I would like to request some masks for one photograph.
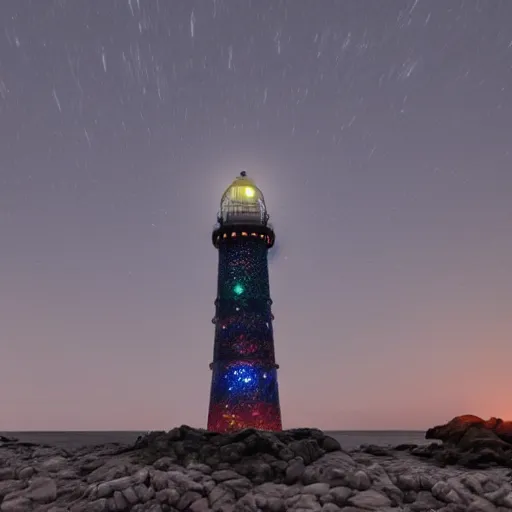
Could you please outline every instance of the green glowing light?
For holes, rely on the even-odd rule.
[[[239,283],[238,283],[234,286],[233,290],[236,295],[241,295],[244,291],[244,287]]]

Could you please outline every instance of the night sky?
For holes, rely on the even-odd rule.
[[[334,429],[424,428],[463,413],[511,417],[512,299],[512,0],[213,0],[1,0],[0,13],[0,429],[165,429],[184,423],[205,427],[210,387],[217,255],[210,238],[223,190],[244,168],[264,193],[278,238],[269,263],[283,424]]]

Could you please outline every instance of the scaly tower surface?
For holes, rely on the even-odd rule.
[[[208,421],[208,430],[218,432],[229,432],[249,428],[271,431],[282,430],[274,345],[270,291],[267,252],[274,245],[275,236],[261,191],[243,171],[227,189],[222,197],[217,223],[212,234],[212,241],[219,254],[217,296],[215,303],[216,312],[212,321],[215,325],[215,335],[213,361],[210,365],[212,376]]]

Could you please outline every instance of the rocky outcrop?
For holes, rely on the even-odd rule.
[[[342,450],[336,440],[315,429],[301,429],[272,433],[249,430],[223,436],[184,426],[167,432],[149,433],[130,446],[111,445],[70,451],[44,446],[17,444],[13,439],[0,444],[0,512],[120,512],[129,511],[172,512],[179,511],[202,512],[282,512],[300,510],[335,512],[391,511],[418,512],[437,510],[444,512],[502,512],[512,509],[512,486],[506,469],[500,468],[478,471],[452,467],[441,468],[426,460],[408,455],[409,448],[401,450],[381,450],[375,455],[364,450],[348,453]]]
[[[141,461],[151,463],[164,456],[181,465],[187,465],[191,463],[205,463],[213,469],[232,467],[240,471],[246,471],[250,465],[264,463],[269,466],[265,479],[281,479],[288,462],[295,458],[300,458],[306,466],[328,452],[341,450],[339,442],[317,429],[295,429],[272,433],[250,429],[228,434],[220,434],[183,426],[167,432],[152,432],[138,439],[133,447],[122,450],[126,453],[131,452],[139,456]]]
[[[359,451],[379,457],[391,456],[397,452],[404,452],[430,461],[440,466],[455,465],[473,469],[483,469],[497,467],[512,468],[512,423],[495,418],[486,421],[476,416],[467,415],[457,417],[444,425],[434,427],[426,431],[426,438],[442,441],[425,445],[402,445],[394,447],[385,447],[369,445],[361,447]]]
[[[426,439],[434,439],[442,441],[449,444],[457,444],[469,429],[473,428],[482,431],[489,431],[495,434],[498,438],[507,443],[512,443],[512,422],[492,417],[488,421],[473,415],[463,415],[456,417],[446,424],[438,426],[428,429],[425,435]]]
[[[495,466],[500,466],[512,468],[512,422],[506,422],[497,418],[492,418],[486,421],[476,416],[464,415],[455,418],[446,424],[429,429],[426,433],[426,439],[438,439],[443,443],[422,448],[418,448],[412,451],[413,454],[426,457],[432,456],[436,460],[444,464],[456,464],[471,468],[485,468]]]

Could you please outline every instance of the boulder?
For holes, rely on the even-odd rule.
[[[493,432],[499,438],[507,443],[512,443],[512,421],[505,421],[499,418],[493,417],[486,421],[479,417],[474,415],[462,415],[454,418],[446,424],[438,426],[428,429],[425,435],[426,439],[436,439],[448,443],[457,444],[470,427],[477,427],[483,430],[488,430]]]
[[[432,459],[442,466],[451,465],[457,465],[469,468],[486,468],[494,466],[512,467],[512,422],[504,421],[498,418],[491,418],[487,421],[475,415],[465,415],[456,417],[446,424],[427,429],[425,439],[436,439],[443,443],[433,443],[427,446],[413,447],[409,448],[410,453],[419,457]]]

